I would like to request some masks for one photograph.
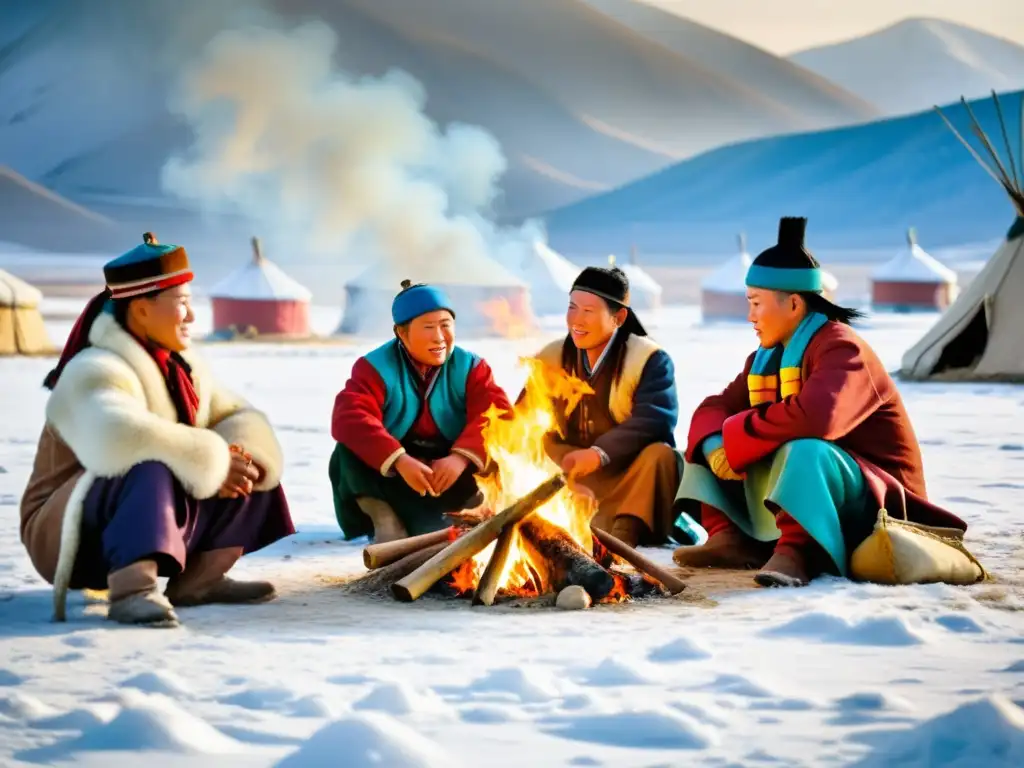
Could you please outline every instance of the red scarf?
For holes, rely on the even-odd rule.
[[[191,376],[191,370],[187,363],[177,354],[151,343],[144,343],[140,341],[157,364],[164,377],[169,393],[177,411],[179,422],[194,426],[199,405],[199,398],[194,386]]]

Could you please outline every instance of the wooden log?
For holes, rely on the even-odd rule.
[[[505,568],[512,544],[517,534],[515,525],[507,525],[502,531],[497,540],[496,546],[476,588],[472,604],[489,606],[493,604],[499,584],[500,578]]]
[[[544,591],[557,593],[568,586],[575,585],[583,587],[595,603],[610,593],[615,585],[615,577],[602,567],[562,528],[535,515],[519,524],[518,531],[531,563],[540,576]]]
[[[377,544],[371,544],[364,548],[363,557],[365,565],[370,571],[399,560],[416,551],[438,543],[450,543],[454,535],[453,526],[434,532]]]
[[[345,585],[346,591],[359,594],[386,594],[397,581],[406,576],[420,566],[447,546],[447,542],[439,542],[411,553],[399,560],[371,571]]]
[[[673,595],[680,593],[686,588],[685,582],[622,541],[609,533],[593,526],[591,530],[596,539],[611,552],[625,560],[635,568],[659,582]]]
[[[463,535],[410,574],[393,585],[392,592],[396,599],[405,602],[415,601],[440,579],[482,550],[497,538],[506,525],[514,525],[548,501],[565,486],[565,476],[557,473],[514,504]]]

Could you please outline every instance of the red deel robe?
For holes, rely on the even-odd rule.
[[[884,507],[892,517],[903,517],[927,525],[953,527],[966,531],[967,524],[956,516],[928,502],[920,447],[897,387],[870,346],[845,324],[829,321],[811,340],[803,357],[801,393],[776,403],[750,407],[747,380],[754,356],[748,358],[741,374],[719,394],[705,399],[695,411],[689,429],[686,456],[690,463],[702,462],[701,443],[708,437],[721,431],[728,463],[737,472],[775,452],[783,443],[802,438],[817,438],[835,443],[854,457],[879,508]]]
[[[332,418],[332,436],[358,456],[366,464],[387,474],[392,464],[404,451],[399,441],[385,429],[382,421],[386,390],[384,382],[374,367],[364,358],[359,358],[353,366],[350,379],[336,397]],[[486,454],[482,433],[486,422],[484,416],[491,406],[507,411],[512,409],[506,394],[495,382],[490,367],[483,359],[469,373],[466,384],[466,398],[467,414],[466,426],[453,445],[452,452],[462,454],[480,469],[486,465]],[[439,438],[440,434],[428,409],[424,407],[408,436],[424,439]]]

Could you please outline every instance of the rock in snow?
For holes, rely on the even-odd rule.
[[[589,608],[592,603],[590,596],[583,587],[576,585],[571,585],[562,589],[559,593],[556,599],[556,605],[559,609],[566,610],[581,610]]]

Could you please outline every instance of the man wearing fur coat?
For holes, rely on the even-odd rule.
[[[91,301],[73,328],[59,362],[44,383],[51,391],[33,470],[21,503],[21,536],[37,572],[55,586],[55,613],[62,619],[67,588],[109,589],[109,618],[120,623],[173,626],[178,622],[174,607],[205,604],[261,602],[275,597],[271,583],[235,581],[224,575],[242,555],[268,545],[295,532],[281,485],[282,451],[266,416],[218,385],[198,358],[189,352],[192,315],[189,284],[193,277],[184,247],[159,243],[147,232],[143,244],[104,266],[106,289]],[[166,593],[159,592],[158,576],[169,577]]]

